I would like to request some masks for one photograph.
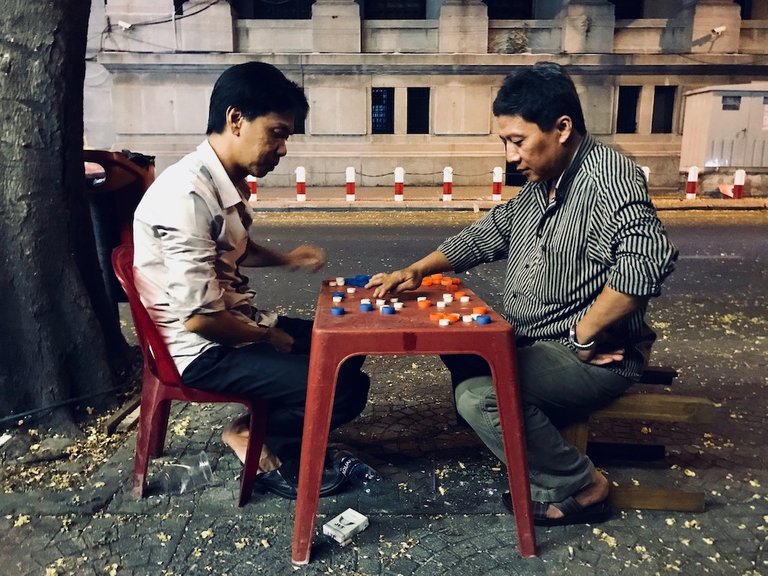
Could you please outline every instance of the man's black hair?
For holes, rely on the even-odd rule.
[[[493,112],[495,116],[518,116],[528,122],[535,123],[544,132],[551,130],[560,116],[567,115],[572,119],[575,130],[584,136],[586,130],[582,108],[574,83],[565,69],[561,65],[551,62],[539,62],[533,66],[511,74],[506,77],[493,103]]]
[[[207,135],[223,132],[226,125],[226,111],[231,106],[238,108],[247,121],[271,113],[295,113],[297,125],[301,123],[309,110],[309,106],[303,90],[294,82],[286,78],[282,72],[270,64],[252,61],[230,67],[222,73],[215,83],[210,100],[207,130]]]

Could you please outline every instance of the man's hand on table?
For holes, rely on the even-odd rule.
[[[380,298],[384,296],[388,293],[398,293],[403,291],[416,289],[421,286],[422,278],[422,274],[418,271],[412,268],[406,268],[389,273],[378,273],[371,277],[370,281],[366,284],[365,288],[375,287],[373,294],[373,298]]]

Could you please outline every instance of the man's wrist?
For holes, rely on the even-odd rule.
[[[595,347],[596,343],[594,339],[587,343],[579,343],[576,333],[576,325],[572,325],[569,330],[568,341],[570,345],[574,347],[578,351],[587,351],[591,350]]]

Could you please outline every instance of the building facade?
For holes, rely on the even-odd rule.
[[[292,186],[295,166],[305,166],[308,185],[343,185],[346,166],[355,167],[360,185],[391,185],[394,167],[404,167],[408,185],[439,184],[445,165],[454,168],[454,186],[488,184],[494,166],[503,166],[503,150],[495,134],[491,102],[506,73],[544,59],[568,65],[583,101],[588,129],[602,141],[614,146],[649,168],[651,188],[678,188],[686,168],[680,164],[685,93],[711,85],[739,84],[768,79],[768,0],[393,0],[104,0],[93,0],[85,91],[87,144],[98,148],[128,149],[156,156],[159,171],[195,147],[205,132],[208,99],[215,78],[229,65],[257,59],[276,65],[306,90],[312,110],[289,144],[289,155],[263,185]]]

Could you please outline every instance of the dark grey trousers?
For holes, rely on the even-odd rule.
[[[280,316],[276,325],[293,336],[296,342],[292,353],[280,353],[269,343],[256,343],[238,348],[219,346],[209,349],[197,358],[183,371],[183,381],[189,386],[205,390],[247,395],[269,401],[267,429],[265,442],[282,461],[299,457],[304,418],[312,321]],[[331,426],[332,430],[352,420],[361,413],[366,405],[370,380],[361,370],[365,356],[349,358],[340,368],[332,412]]]

